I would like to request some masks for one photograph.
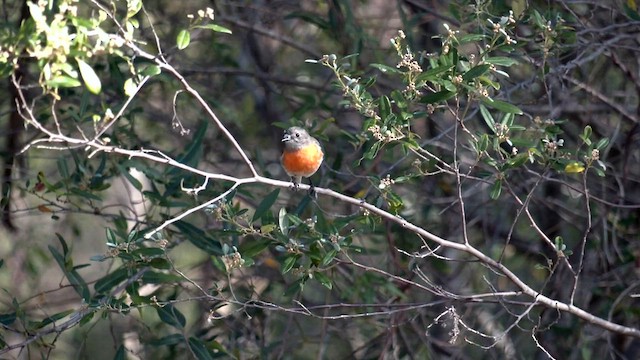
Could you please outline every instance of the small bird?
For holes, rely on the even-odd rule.
[[[281,157],[281,163],[286,173],[290,176],[293,183],[294,189],[298,189],[303,177],[311,177],[319,168],[322,163],[324,156],[322,148],[318,140],[313,137],[304,129],[300,127],[289,127],[284,133],[282,140],[284,143],[284,150]],[[310,184],[313,189],[313,185],[310,179]]]

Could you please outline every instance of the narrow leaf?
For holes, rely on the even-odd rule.
[[[492,64],[481,64],[483,65],[478,65],[472,68],[464,74],[463,75],[462,77],[464,81],[469,81],[478,77],[482,75],[488,71],[491,65]]]
[[[255,211],[254,215],[251,222],[254,222],[261,218],[271,207],[274,204],[278,197],[280,191],[279,187],[266,196],[262,201],[257,207]]]
[[[422,97],[420,101],[420,102],[430,104],[438,103],[449,99],[455,96],[456,94],[455,92],[447,90],[443,90],[438,92],[429,94]]]
[[[523,111],[516,106],[503,101],[497,100],[483,99],[482,102],[486,105],[493,108],[506,113],[511,113],[519,115],[523,114]]]
[[[165,323],[171,326],[175,327],[179,329],[183,329],[186,323],[186,320],[183,314],[175,307],[171,304],[167,304],[156,308],[159,318]]]
[[[198,360],[206,360],[213,359],[213,357],[203,342],[199,339],[194,337],[189,337],[188,344],[191,351],[195,355]]]

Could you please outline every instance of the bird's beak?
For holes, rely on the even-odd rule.
[[[291,135],[287,133],[285,133],[281,141],[283,142],[291,140]]]

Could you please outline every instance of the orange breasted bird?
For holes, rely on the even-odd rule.
[[[321,146],[318,140],[311,136],[305,129],[298,127],[289,127],[284,133],[282,140],[284,143],[284,150],[281,159],[281,163],[285,171],[291,178],[294,188],[297,189],[302,180],[302,177],[311,177],[319,168],[324,158],[324,154]],[[310,180],[311,187],[314,187]]]

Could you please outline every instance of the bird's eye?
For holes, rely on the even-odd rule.
[[[300,134],[298,133],[295,134],[296,137],[300,137]]]

